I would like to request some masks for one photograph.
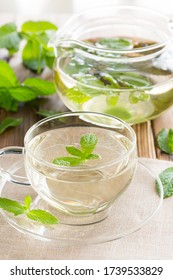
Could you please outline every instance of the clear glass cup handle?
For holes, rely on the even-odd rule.
[[[0,176],[9,182],[16,184],[24,185],[26,186],[30,186],[30,184],[27,178],[27,177],[20,176],[12,174],[11,172],[6,170],[1,167],[0,168]],[[25,153],[25,149],[24,147],[12,146],[11,147],[7,147],[0,149],[0,157],[2,157],[11,154],[18,154],[20,155]]]

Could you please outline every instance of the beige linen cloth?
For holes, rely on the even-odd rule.
[[[0,260],[6,260],[12,259],[27,260],[29,259],[38,260],[50,259],[55,260],[73,260],[77,259],[82,260],[87,260],[98,259],[102,260],[106,259],[113,260],[147,259],[173,259],[173,197],[164,199],[160,209],[144,227],[138,231],[120,239],[106,243],[93,245],[61,247],[50,242],[46,242],[35,240],[31,237],[19,232],[11,226],[0,216]],[[173,166],[173,162],[149,159],[144,159],[145,163],[149,163],[153,170],[159,172],[168,167]]]

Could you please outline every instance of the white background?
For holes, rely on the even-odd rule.
[[[53,13],[51,14],[66,13],[75,13],[90,7],[103,5],[104,4],[108,5],[109,4],[136,5],[140,6],[153,8],[162,12],[169,15],[173,14],[173,0],[0,0],[0,13],[12,13],[26,15],[37,15],[48,14]]]

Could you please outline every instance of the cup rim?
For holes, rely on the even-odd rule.
[[[75,171],[94,170],[99,168],[103,168],[105,166],[109,166],[113,164],[117,163],[125,159],[130,154],[131,154],[136,147],[136,135],[134,129],[126,122],[117,117],[97,112],[81,111],[78,111],[74,112],[65,112],[48,117],[45,118],[32,125],[26,133],[24,139],[24,145],[25,153],[30,154],[32,158],[33,158],[42,165],[53,168],[53,169],[62,170]],[[111,160],[110,162],[99,164],[92,166],[86,166],[82,165],[78,166],[60,166],[49,162],[39,158],[39,157],[35,156],[33,152],[29,149],[28,144],[31,142],[28,139],[29,135],[36,129],[41,125],[49,121],[59,118],[73,116],[79,116],[80,114],[83,115],[88,114],[86,115],[104,116],[104,117],[116,120],[126,128],[130,133],[132,137],[132,144],[129,150],[124,154],[114,160]]]

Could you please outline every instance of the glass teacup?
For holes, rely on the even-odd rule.
[[[9,181],[20,184],[30,184],[40,197],[58,210],[60,214],[64,215],[64,223],[67,216],[75,217],[83,223],[92,223],[104,218],[110,206],[115,202],[117,197],[129,186],[134,174],[137,161],[136,142],[136,138],[134,130],[125,122],[115,117],[99,113],[83,112],[68,112],[43,119],[31,127],[26,134],[24,140],[24,147],[8,147],[0,150],[1,155],[6,154],[23,153],[26,173],[29,183],[26,178],[16,177],[5,170],[1,169],[1,173],[4,178]],[[82,151],[81,138],[87,135],[94,136],[97,141],[93,151],[91,151],[92,156],[87,155],[88,159],[80,161],[78,164],[70,165],[68,161],[59,165],[55,164],[55,159],[60,158],[74,158],[78,160],[80,156],[67,153],[67,147],[72,146]]]

